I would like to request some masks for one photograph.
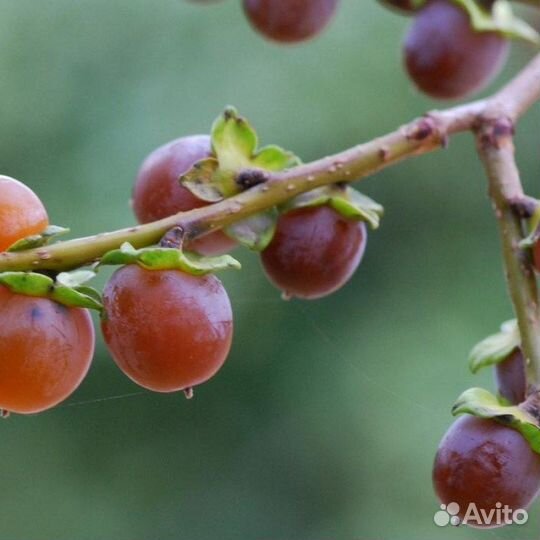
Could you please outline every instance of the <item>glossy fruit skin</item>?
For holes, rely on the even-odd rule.
[[[521,403],[525,400],[527,392],[526,361],[521,350],[517,349],[512,353],[506,359],[495,366],[495,375],[496,383],[500,396],[507,400],[510,404],[515,405]]]
[[[21,414],[37,413],[53,407],[68,397],[79,385],[87,373],[93,356],[95,338],[91,317],[87,310],[79,308],[69,308],[47,299],[14,294],[4,286],[0,287],[0,409]]]
[[[105,310],[102,325],[103,334],[108,348],[120,369],[139,385],[157,392],[170,392],[187,389],[203,383],[215,374],[223,364],[229,352],[232,340],[233,329],[232,310],[228,296],[219,279],[212,275],[197,277],[175,270],[152,271],[143,269],[136,265],[128,265],[116,271],[104,290],[103,297]]]
[[[243,4],[245,13],[252,26],[265,37],[278,42],[287,43],[299,42],[312,38],[321,32],[331,20],[337,8],[338,0],[244,0]]]
[[[499,34],[492,32],[475,32],[471,26],[468,14],[462,9],[448,0],[431,0],[416,16],[404,41],[404,62],[409,75],[418,88],[430,96],[440,99],[455,99],[462,98],[485,87],[500,70],[505,61],[509,47],[508,41]]]
[[[487,512],[496,508],[497,503],[509,506],[512,510],[527,509],[538,493],[540,486],[540,455],[534,452],[521,434],[517,431],[489,419],[482,419],[467,414],[456,420],[442,439],[435,460],[433,471],[433,479],[435,490],[442,503],[447,504],[454,502],[460,505],[459,517],[463,518],[470,503],[475,503],[478,510],[483,509]],[[479,523],[467,523],[471,526],[482,527]]]
[[[134,186],[132,202],[134,212],[139,223],[149,223],[175,214],[182,211],[187,211],[210,204],[196,197],[187,189],[180,184],[179,180],[180,176],[190,170],[194,163],[211,155],[211,144],[210,137],[206,135],[199,135],[180,138],[172,141],[154,150],[144,161],[138,173]],[[227,252],[236,247],[236,243],[219,230],[190,243],[187,248],[205,255],[214,255]]]
[[[344,285],[351,277],[362,259],[367,241],[367,232],[364,222],[349,221],[327,206],[320,206],[293,210],[281,216],[272,243],[261,253],[261,260],[265,271],[271,282],[288,296],[309,299],[316,299],[330,294]]]
[[[39,234],[45,230],[49,224],[47,213],[42,203],[32,190],[17,180],[6,176],[0,176],[0,252],[4,251],[17,241],[31,235]]]

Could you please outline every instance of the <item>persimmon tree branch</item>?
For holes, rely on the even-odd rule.
[[[504,87],[490,98],[443,110],[430,112],[388,134],[334,155],[278,173],[257,172],[257,184],[239,194],[212,205],[177,214],[152,223],[57,243],[44,247],[18,252],[0,252],[0,272],[39,270],[61,271],[81,267],[99,260],[103,255],[127,242],[138,248],[156,244],[172,227],[180,227],[187,239],[193,239],[272,207],[279,205],[300,194],[330,184],[360,180],[380,170],[407,158],[424,154],[445,147],[449,137],[459,132],[470,131],[476,133],[479,154],[483,162],[489,179],[490,193],[494,204],[502,239],[504,258],[510,293],[519,323],[525,353],[534,367],[536,383],[540,382],[540,322],[536,284],[527,253],[518,246],[523,234],[521,218],[512,207],[516,201],[524,197],[517,167],[514,158],[512,134],[514,124],[540,97],[540,54]],[[245,187],[250,171],[241,171],[237,178],[239,185]]]
[[[406,158],[430,152],[446,145],[449,135],[471,129],[478,117],[485,108],[485,101],[480,101],[444,111],[430,113],[403,126],[388,134],[340,153],[279,173],[264,173],[261,183],[233,197],[212,205],[177,214],[155,222],[87,237],[55,243],[49,246],[14,253],[0,252],[0,272],[9,271],[44,270],[63,271],[93,263],[109,251],[117,248],[126,241],[138,248],[154,244],[172,227],[178,226],[183,229],[186,238],[193,239],[272,207],[279,205],[299,194],[333,183],[357,181]]]
[[[505,269],[509,292],[515,309],[525,357],[529,359],[530,379],[536,384],[540,383],[540,317],[536,280],[529,252],[520,246],[524,233],[521,219],[513,207],[513,201],[520,200],[524,196],[519,173],[515,160],[513,138],[513,124],[510,119],[498,116],[490,118],[488,112],[477,129],[477,148],[488,178],[490,195],[499,227]]]

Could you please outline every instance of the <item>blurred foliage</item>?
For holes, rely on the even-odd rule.
[[[439,508],[431,487],[431,463],[439,440],[451,421],[449,407],[463,389],[477,384],[492,388],[490,374],[469,375],[465,361],[470,347],[511,316],[500,265],[497,233],[470,135],[453,138],[449,150],[406,162],[362,183],[362,189],[387,207],[381,230],[371,236],[364,264],[347,288],[320,302],[284,302],[264,278],[255,254],[239,253],[245,270],[224,275],[236,313],[234,349],[223,371],[188,402],[180,395],[159,395],[141,391],[118,371],[101,344],[89,377],[69,402],[39,417],[14,417],[1,424],[0,540],[185,539],[314,540],[536,538],[540,521],[537,503],[526,527],[491,532],[435,527],[432,514]],[[263,143],[279,143],[309,161],[380,134],[438,105],[415,93],[401,70],[399,44],[408,20],[384,10],[375,2],[344,0],[335,21],[320,38],[306,45],[285,48],[266,42],[251,31],[236,0],[202,6],[176,0],[0,0],[0,170],[29,184],[45,201],[55,224],[70,226],[76,236],[133,224],[128,198],[140,160],[155,147],[179,135],[206,132],[215,116],[231,102],[256,125]],[[526,184],[538,195],[539,109],[518,126],[518,155]],[[525,62],[532,52],[519,44],[499,84]]]

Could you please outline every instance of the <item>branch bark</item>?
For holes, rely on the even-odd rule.
[[[0,272],[9,271],[44,270],[63,271],[93,263],[109,251],[128,241],[136,248],[156,244],[167,231],[176,226],[184,230],[187,240],[199,237],[266,209],[283,203],[297,195],[332,183],[357,181],[404,159],[430,152],[445,146],[450,135],[471,129],[487,104],[483,100],[444,111],[434,111],[403,126],[388,134],[334,155],[279,173],[268,174],[265,182],[216,204],[180,213],[152,223],[57,243],[50,246],[14,253],[0,252]]]
[[[513,201],[524,198],[520,176],[515,160],[513,137],[513,122],[507,118],[485,116],[477,131],[477,148],[488,178],[490,195],[499,227],[505,271],[509,290],[519,327],[524,355],[529,360],[530,382],[536,385],[540,384],[540,315],[536,280],[529,252],[522,249],[519,244],[523,237],[523,230],[521,218],[513,206]]]

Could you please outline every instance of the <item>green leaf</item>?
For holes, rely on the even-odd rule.
[[[511,353],[521,345],[521,340],[519,331],[516,320],[510,320],[503,324],[499,333],[489,336],[477,344],[471,351],[469,355],[469,366],[472,373],[477,373],[481,368],[497,364],[508,358]]]
[[[19,240],[9,247],[7,251],[12,252],[18,252],[36,248],[45,246],[55,240],[59,236],[67,234],[71,229],[53,225],[49,225],[40,235],[32,235]]]
[[[179,270],[194,275],[201,275],[229,268],[240,269],[241,265],[238,261],[229,255],[225,255],[217,257],[204,257],[194,253],[187,253],[179,249],[155,247],[136,249],[129,243],[124,243],[120,249],[111,251],[104,255],[99,265],[114,265],[137,264],[143,268],[150,270]]]
[[[510,2],[506,0],[497,0],[494,4],[491,10],[482,7],[474,0],[451,0],[466,11],[470,18],[472,26],[476,31],[483,32],[499,32],[509,39],[520,39],[531,43],[535,45],[540,45],[540,36],[536,30],[521,19],[514,15]]]
[[[278,217],[278,213],[276,209],[273,209],[254,215],[248,218],[234,223],[223,230],[230,237],[234,239],[240,244],[254,251],[263,251],[270,243],[274,235],[277,224]]]
[[[86,287],[80,287],[75,284],[85,282],[95,276],[94,272],[84,271],[75,271],[77,272],[59,274],[60,280],[55,282],[52,278],[39,273],[23,272],[6,272],[0,274],[0,283],[16,294],[50,299],[68,307],[73,307],[93,309],[98,311],[102,310],[101,298],[98,292]]]
[[[486,390],[479,388],[471,388],[463,393],[457,400],[452,409],[452,413],[454,416],[466,413],[477,417],[493,419],[520,432],[529,443],[531,447],[535,452],[540,453],[540,429],[537,419],[525,409],[530,405],[527,403],[517,406],[506,406],[501,404],[495,396]]]
[[[371,228],[376,229],[380,223],[380,219],[384,212],[383,207],[368,197],[349,186],[344,187],[340,186],[325,186],[300,195],[295,198],[284,205],[283,210],[284,212],[299,208],[304,208],[321,206],[326,205],[330,206],[344,217],[348,219],[367,222]]]

